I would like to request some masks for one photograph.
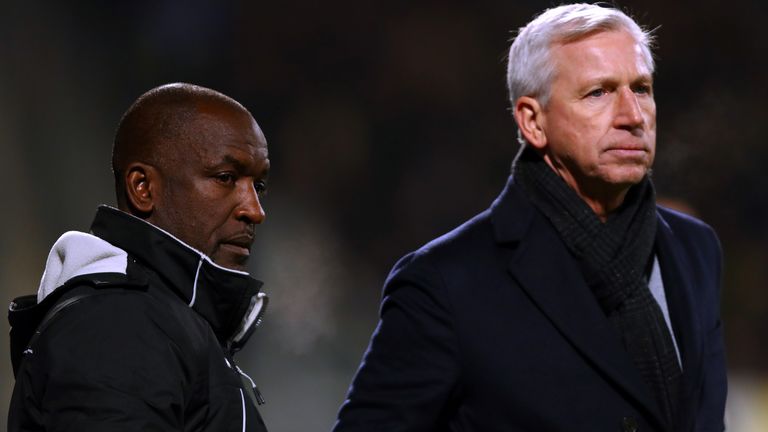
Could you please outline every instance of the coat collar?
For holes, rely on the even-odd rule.
[[[694,268],[686,254],[678,236],[660,213],[656,239],[656,251],[659,259],[665,291],[670,312],[670,317],[680,352],[683,366],[683,374],[680,407],[680,419],[692,419],[695,406],[697,388],[702,379],[703,343],[702,334],[698,325],[700,317],[694,301],[695,287],[691,277],[681,270]],[[680,430],[688,430],[693,426],[680,424]]]
[[[167,232],[141,219],[109,206],[100,206],[91,227],[91,233],[129,253],[129,272],[132,259],[156,273],[164,285],[168,286],[180,298],[208,321],[220,342],[228,349],[237,350],[243,345],[261,318],[267,298],[260,290],[262,282],[254,279],[244,272],[227,269],[214,263],[204,254],[196,250]]]
[[[491,219],[494,231],[496,241],[501,244],[519,242],[526,234],[533,219],[537,212],[531,202],[525,197],[520,189],[515,185],[513,176],[510,176],[505,187],[502,192],[493,203],[491,207]]]
[[[555,326],[587,360],[624,391],[661,430],[668,430],[653,397],[600,307],[586,283],[575,260],[549,222],[522,193],[511,175],[505,189],[491,207],[491,218],[497,243],[511,250],[508,269],[512,276]]]

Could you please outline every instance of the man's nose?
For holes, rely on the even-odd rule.
[[[615,124],[617,128],[632,130],[636,129],[642,126],[645,120],[636,94],[631,88],[621,88],[618,92],[616,116],[615,117]]]
[[[259,224],[263,222],[266,216],[263,208],[260,202],[260,198],[253,183],[250,182],[240,187],[240,192],[238,195],[239,202],[234,216],[239,220],[254,224]]]

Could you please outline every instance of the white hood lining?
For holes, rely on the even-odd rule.
[[[47,259],[45,270],[42,276],[38,292],[38,303],[60,286],[64,285],[68,280],[81,275],[97,273],[126,273],[127,263],[127,256],[126,252],[95,236],[87,233],[72,231],[63,234],[53,245]]]

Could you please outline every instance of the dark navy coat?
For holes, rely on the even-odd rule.
[[[672,431],[664,422],[653,397],[584,280],[577,263],[547,219],[522,194],[512,180],[490,208],[449,233],[401,259],[386,280],[379,323],[338,418],[334,432],[469,431],[483,432],[616,431]],[[721,260],[720,246],[712,229],[696,219],[659,207],[656,247],[673,327],[680,351],[683,370],[681,410],[685,425],[675,431],[722,431],[726,390],[725,358],[719,311]]]

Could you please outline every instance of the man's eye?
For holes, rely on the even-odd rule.
[[[265,195],[267,191],[267,186],[265,182],[261,181],[256,181],[258,182],[254,182],[254,188],[258,195]]]
[[[586,95],[589,97],[600,97],[606,94],[606,90],[601,88],[600,89],[596,89],[591,91]]]
[[[215,176],[216,180],[222,183],[229,184],[234,183],[235,179],[234,175],[230,173],[220,173]]]
[[[650,94],[651,92],[651,86],[647,85],[639,85],[634,87],[634,92],[640,94]]]

